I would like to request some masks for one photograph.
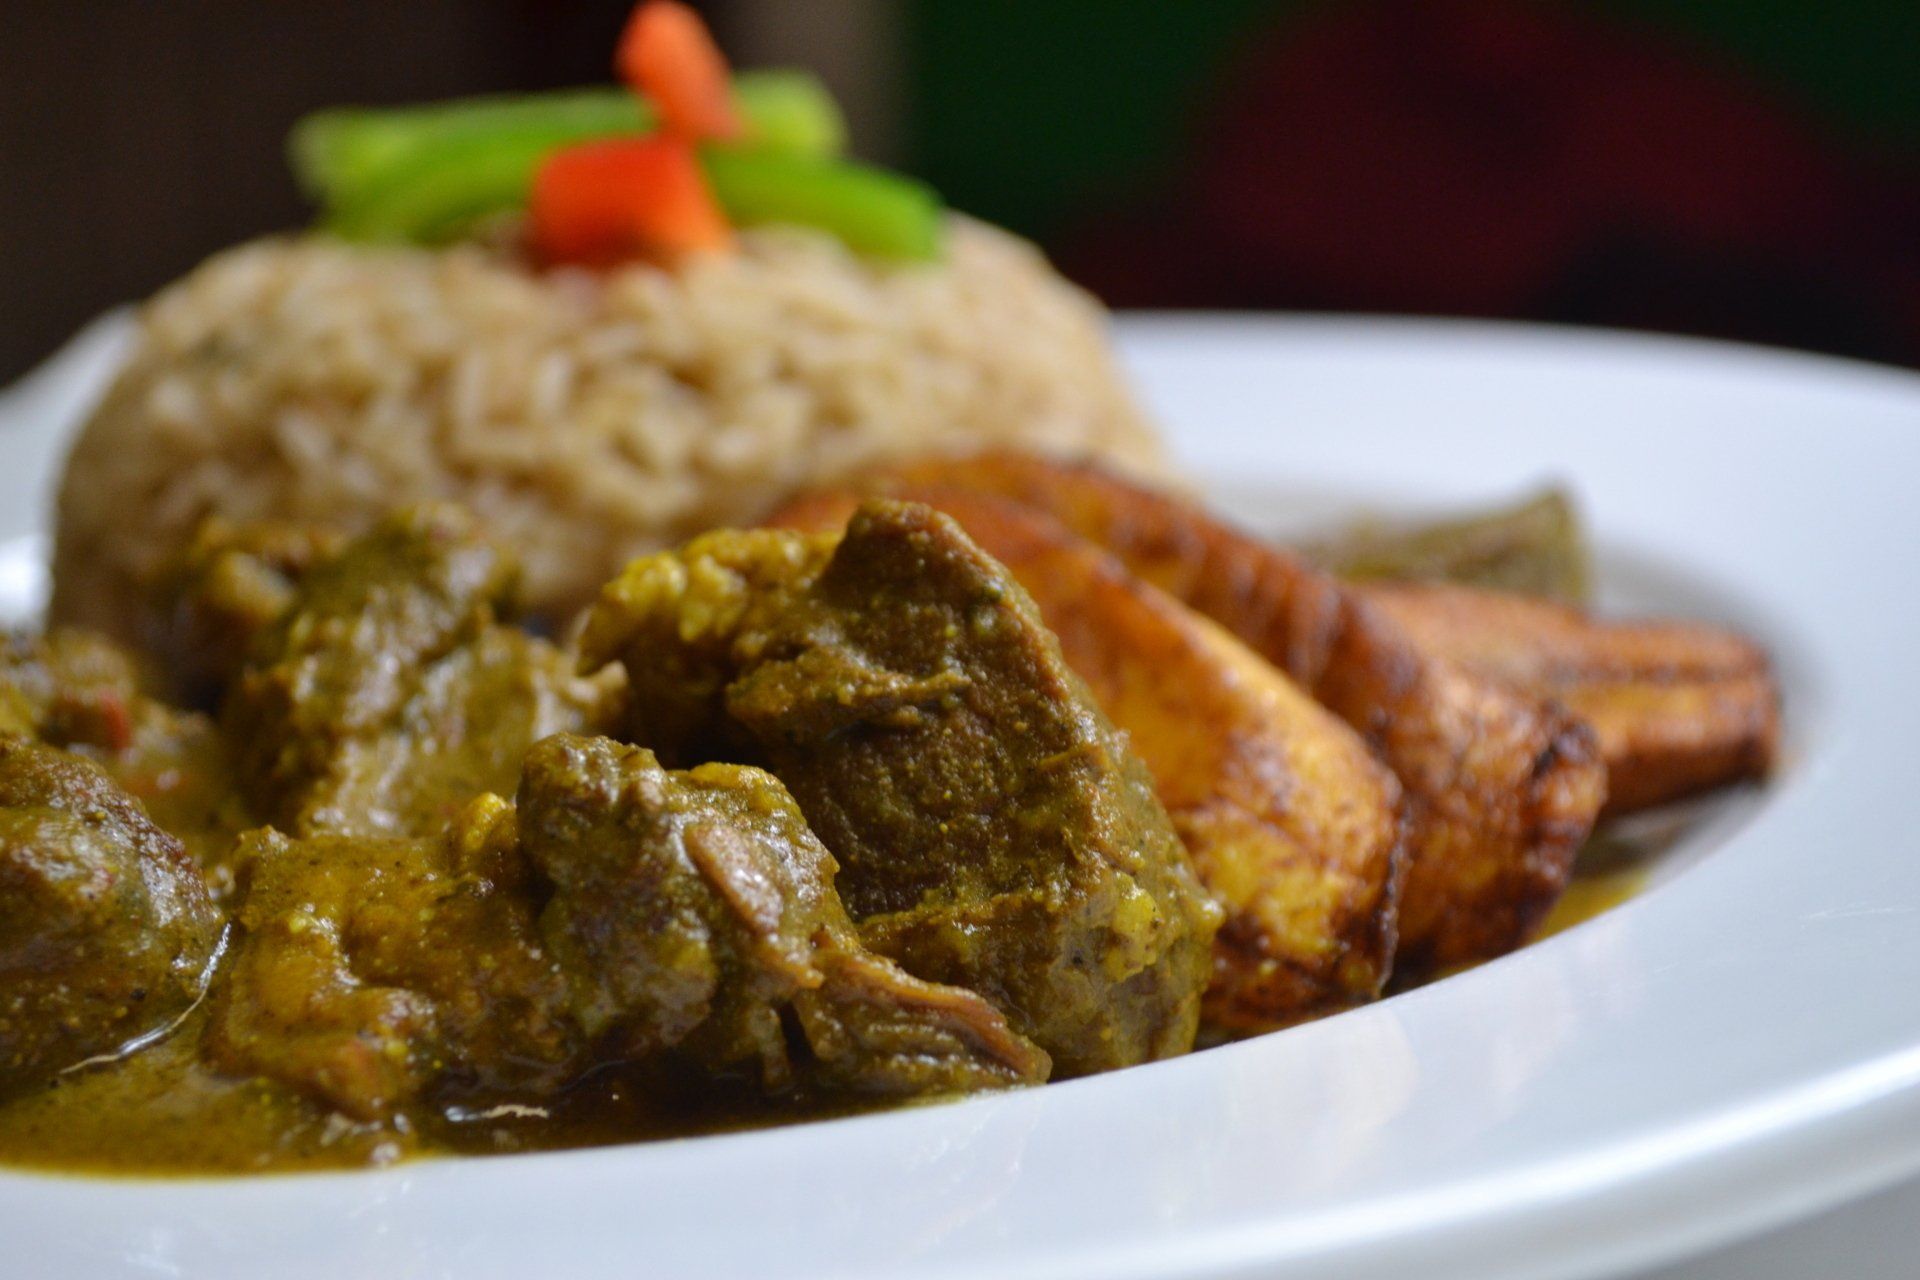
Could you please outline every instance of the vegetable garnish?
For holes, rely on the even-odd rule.
[[[743,137],[746,129],[731,100],[727,65],[700,16],[677,0],[644,0],[634,12],[619,42],[615,65],[624,80],[658,109],[664,130],[694,141],[735,141]]]
[[[533,175],[541,159],[560,147],[586,141],[646,135],[660,124],[653,107],[626,90],[609,88],[459,100],[440,104],[381,109],[341,108],[319,112],[298,122],[290,141],[292,164],[303,189],[322,206],[326,227],[349,239],[439,243],[459,237],[484,218],[526,206]],[[755,152],[830,157],[844,149],[846,127],[835,103],[814,75],[797,70],[745,71],[734,78],[732,92]]]
[[[938,257],[946,218],[937,193],[910,178],[836,159],[845,146],[845,121],[819,81],[803,71],[752,71],[732,76],[696,12],[677,0],[642,0],[622,36],[616,60],[621,76],[640,92],[588,89],[390,109],[335,109],[299,121],[289,146],[295,171],[332,233],[354,240],[441,244],[460,238],[497,215],[528,209],[531,246],[542,261],[608,265],[628,257],[672,258],[694,249],[722,249],[732,242],[725,225],[794,224],[829,232],[857,252],[909,261]],[[682,148],[602,151],[600,143],[669,137]],[[610,184],[604,197],[590,196],[581,186],[594,179]],[[587,158],[554,164],[567,150],[585,145]],[[669,189],[644,193],[641,176]],[[626,201],[626,217],[612,217],[612,204]],[[704,201],[692,194],[710,183]]]
[[[930,259],[938,256],[943,223],[941,199],[929,186],[900,175],[854,163],[709,146],[701,150],[705,170],[721,205],[736,225],[790,224],[813,227],[832,234],[856,252],[897,259]]]
[[[728,67],[698,14],[676,0],[641,0],[618,44],[615,63],[622,76],[658,112],[660,131],[643,139],[580,144],[548,155],[536,175],[530,208],[532,248],[544,262],[604,266],[632,257],[674,258],[691,253],[731,248],[732,231],[714,196],[694,147],[703,141],[736,141],[746,131],[730,100]]]
[[[694,252],[725,250],[732,245],[732,230],[707,184],[691,142],[665,133],[642,138],[607,140],[581,144],[553,153],[541,164],[534,181],[530,206],[529,236],[534,253],[542,262],[605,266],[640,256],[671,258]]]

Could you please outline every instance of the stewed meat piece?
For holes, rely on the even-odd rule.
[[[213,1062],[233,1074],[260,1074],[298,1087],[357,1120],[384,1119],[431,1089],[460,1088],[481,1094],[538,1095],[558,1087],[577,1069],[581,1042],[567,1008],[567,985],[539,936],[534,886],[515,845],[511,806],[491,795],[473,803],[440,837],[417,839],[335,836],[292,839],[270,829],[247,836],[235,955],[219,988],[206,1045]]]
[[[220,935],[221,925],[200,874],[180,843],[154,825],[138,803],[89,760],[14,734],[0,735],[0,1096],[33,1087],[93,1058],[105,1057],[168,1026],[200,997]]]
[[[750,1069],[775,1091],[800,1083],[824,1090],[899,1095],[952,1092],[1044,1080],[1048,1060],[977,993],[916,979],[864,947],[835,890],[836,862],[811,832],[783,785],[757,768],[711,764],[683,773],[664,770],[651,752],[607,740],[562,735],[538,744],[530,754],[519,795],[521,843],[528,859],[553,886],[542,929],[572,983],[575,1010],[589,1034],[620,1058],[678,1052],[713,1070]]]
[[[859,509],[839,540],[774,531],[708,534],[679,551],[639,560],[603,593],[581,640],[586,662],[622,661],[630,684],[626,736],[678,760],[751,757],[779,776],[840,866],[839,889],[867,944],[920,978],[978,990],[1051,1055],[1058,1075],[1082,1074],[1182,1052],[1192,1044],[1218,911],[1199,884],[1145,770],[1069,670],[1028,595],[951,520],[923,506],[875,501]]]
[[[258,817],[294,835],[432,836],[476,795],[513,790],[526,748],[549,733],[592,727],[601,700],[598,688],[573,674],[571,660],[552,644],[497,621],[510,602],[516,572],[510,557],[484,537],[472,518],[455,508],[427,506],[403,510],[301,575],[285,611],[250,644],[250,656],[226,696],[222,716]]]

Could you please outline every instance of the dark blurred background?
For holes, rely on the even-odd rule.
[[[703,7],[739,64],[809,64],[828,78],[850,110],[858,150],[932,179],[954,205],[1036,237],[1068,272],[1118,305],[1331,309],[1528,318],[1722,335],[1920,366],[1920,0],[714,0]],[[287,126],[309,108],[604,81],[626,0],[125,0],[7,0],[0,55],[0,380],[21,372],[97,311],[147,293],[220,246],[305,219],[281,156]]]

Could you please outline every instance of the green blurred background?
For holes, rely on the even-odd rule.
[[[1328,0],[1069,0],[1058,2],[922,0],[906,5],[910,159],[960,206],[1044,240],[1103,199],[1175,170],[1181,149],[1200,126],[1222,69],[1251,36],[1285,30],[1333,7]],[[1920,1],[1903,0],[1596,0],[1558,5],[1543,1],[1540,6],[1635,30],[1708,66],[1745,73],[1840,139],[1912,153],[1920,139]]]
[[[954,205],[1038,239],[1067,271],[1119,305],[1357,310],[1509,317],[1708,333],[1920,365],[1920,0],[715,0],[702,6],[739,62],[813,65],[844,95],[861,151],[931,178]],[[10,6],[0,52],[0,266],[0,379],[20,373],[102,308],[142,296],[225,243],[299,223],[305,215],[280,158],[286,127],[306,109],[343,101],[382,102],[603,80],[626,0],[335,0],[285,3],[26,0]]]

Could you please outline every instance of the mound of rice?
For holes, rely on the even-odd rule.
[[[353,532],[396,505],[431,496],[464,501],[523,557],[528,605],[554,618],[580,607],[629,558],[716,526],[751,522],[793,488],[875,460],[1004,443],[1103,456],[1135,471],[1159,470],[1158,445],[1112,359],[1100,306],[1058,277],[1028,244],[977,223],[958,222],[943,264],[889,267],[858,258],[827,237],[787,228],[746,234],[739,255],[701,260],[675,272],[637,265],[601,277],[571,270],[539,274],[478,245],[442,251],[358,247],[318,238],[260,241],[217,256],[146,306],[135,353],[75,444],[58,498],[53,617],[141,640],[156,576],[206,515],[317,521]]]

